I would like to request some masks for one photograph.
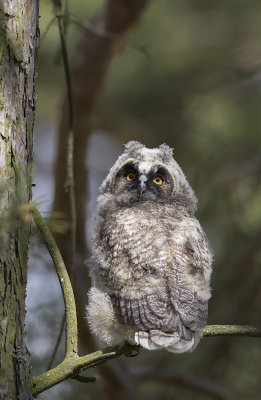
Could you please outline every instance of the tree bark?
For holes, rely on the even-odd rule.
[[[25,302],[27,275],[27,263],[28,243],[30,231],[30,219],[27,210],[27,205],[31,198],[31,175],[33,140],[33,132],[35,109],[35,70],[38,18],[38,0],[0,0],[0,298],[0,398],[5,400],[24,399],[32,399],[29,365],[30,361],[25,342]]]

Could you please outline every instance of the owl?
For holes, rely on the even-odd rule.
[[[87,317],[91,331],[104,343],[111,346],[127,342],[150,350],[163,349],[176,353],[192,350],[199,341],[207,321],[208,303],[210,296],[210,283],[212,256],[205,233],[194,215],[197,204],[197,199],[182,170],[173,157],[173,150],[164,143],[157,148],[149,149],[139,142],[131,141],[127,145],[104,181],[101,185],[96,216],[92,233],[93,253],[91,267],[92,286],[88,293]]]

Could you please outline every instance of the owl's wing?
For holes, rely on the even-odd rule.
[[[182,221],[178,235],[173,235],[173,239],[174,243],[179,243],[173,256],[171,273],[168,277],[168,287],[170,292],[170,296],[173,306],[178,313],[184,325],[194,331],[201,329],[205,326],[207,321],[208,303],[210,296],[210,281],[212,256],[205,233],[196,219],[192,218],[187,218]]]

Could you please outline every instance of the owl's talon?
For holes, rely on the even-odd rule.
[[[141,350],[141,347],[137,345],[131,345],[127,342],[125,342],[125,345],[129,347],[127,350],[128,351],[123,354],[127,357],[135,357],[140,354]]]

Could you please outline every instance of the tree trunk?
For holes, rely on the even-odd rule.
[[[38,20],[38,0],[0,0],[0,297],[0,399],[32,399],[29,364],[29,357],[25,343],[25,300],[27,276],[27,256],[30,225],[26,205],[31,199],[31,173],[35,96],[35,67]]]

